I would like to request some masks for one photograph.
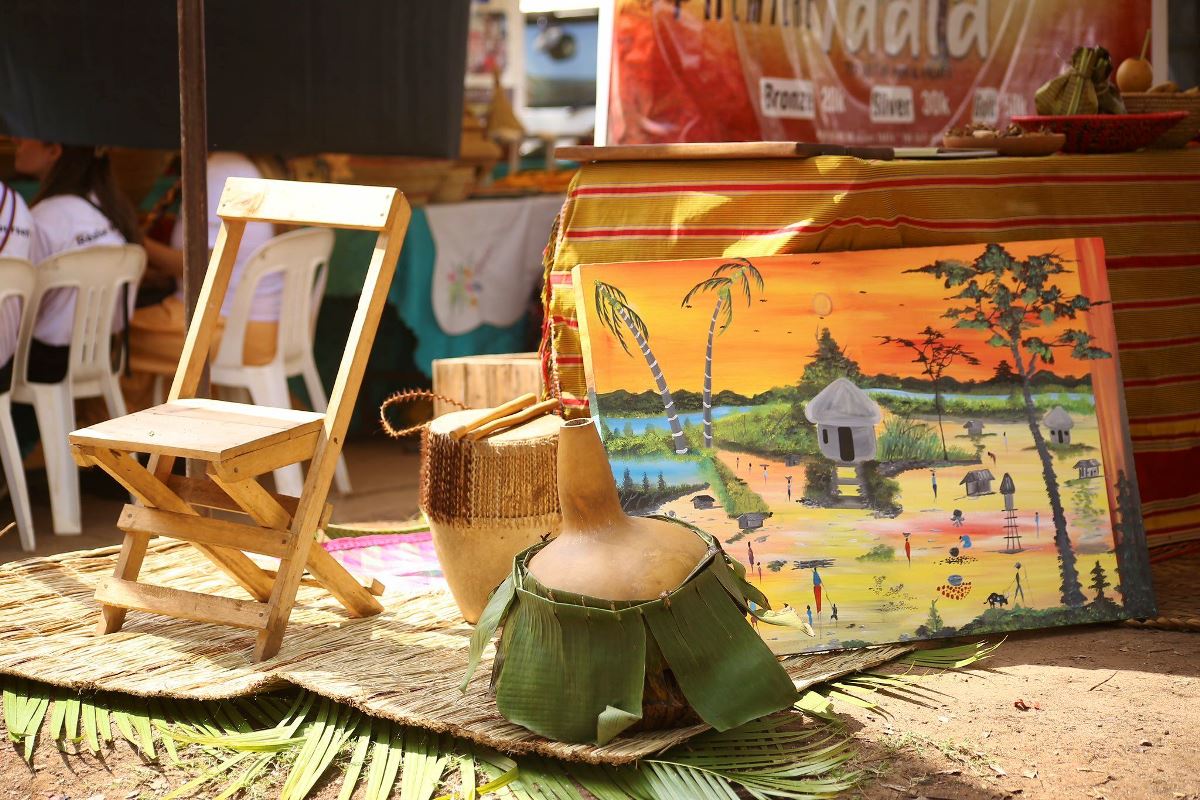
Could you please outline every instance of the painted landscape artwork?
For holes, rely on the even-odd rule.
[[[591,400],[627,512],[669,515],[692,523],[717,536],[775,608],[812,627],[757,624],[774,651],[786,653],[1101,621],[1151,614],[1154,607],[1100,239],[1082,239],[835,253],[579,266],[574,273]]]

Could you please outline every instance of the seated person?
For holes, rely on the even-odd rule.
[[[108,157],[101,149],[89,146],[72,146],[29,139],[16,139],[15,162],[17,171],[37,177],[41,184],[32,204],[33,232],[29,259],[36,264],[60,253],[92,246],[142,242],[135,210],[116,184]],[[69,345],[73,327],[76,289],[56,289],[46,294],[37,313],[29,355],[27,380],[40,383],[58,383],[66,376],[69,360]],[[118,306],[114,330],[124,329],[125,313]]]
[[[32,232],[33,228],[32,215],[23,198],[12,188],[0,181],[0,258],[17,258],[31,261]],[[13,364],[19,333],[21,314],[21,305],[18,298],[10,297],[0,304],[0,392],[8,391],[11,384]]]
[[[173,228],[170,246],[149,239],[144,242],[148,256],[148,270],[176,281],[177,291],[157,304],[137,309],[131,321],[130,366],[132,374],[123,381],[123,389],[130,412],[151,406],[155,379],[159,376],[169,378],[175,374],[186,336],[185,306],[182,288],[183,262],[183,225],[180,219]],[[243,349],[243,360],[248,366],[269,363],[275,354],[283,284],[283,276],[276,274],[265,277],[256,288]],[[214,248],[221,223],[216,211],[227,177],[263,177],[251,159],[239,154],[218,152],[210,155],[207,162],[208,250]],[[245,228],[222,308],[222,324],[215,333],[212,353],[218,348],[224,318],[228,313],[245,264],[251,255],[274,236],[273,226],[263,223],[250,223]]]

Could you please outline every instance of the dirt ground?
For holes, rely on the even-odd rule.
[[[853,766],[864,772],[864,781],[847,797],[874,800],[917,798],[965,800],[1043,798],[1167,799],[1200,798],[1200,773],[1193,738],[1200,714],[1200,635],[1105,626],[1010,638],[980,670],[932,676],[925,685],[945,695],[929,707],[884,698],[889,717],[843,706],[862,751]],[[185,782],[180,773],[147,765],[123,743],[101,763],[90,757],[64,757],[51,748],[40,746],[32,772],[6,741],[0,752],[0,800],[98,800],[152,800]],[[337,782],[320,791],[319,798],[336,797]],[[1019,699],[1030,707],[1025,712],[1013,706]]]

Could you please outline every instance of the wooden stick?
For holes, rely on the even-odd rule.
[[[534,405],[537,401],[536,395],[528,393],[500,405],[481,417],[458,427],[451,432],[452,439],[460,440],[470,432],[496,420],[500,419]]]
[[[536,404],[517,413],[497,419],[467,434],[468,440],[475,441],[556,411],[560,404],[558,399],[553,398]]]
[[[16,523],[15,521],[11,522],[0,531],[0,539],[9,532],[15,527]]]

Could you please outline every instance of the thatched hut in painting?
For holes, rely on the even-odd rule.
[[[1048,429],[1051,443],[1058,445],[1069,445],[1071,441],[1071,430],[1075,425],[1069,414],[1060,406],[1056,406],[1043,417],[1043,425]]]
[[[882,411],[876,402],[848,379],[841,377],[831,382],[805,406],[805,417],[817,426],[818,446],[822,454],[833,460],[844,464],[859,463],[870,460],[875,456],[877,447],[875,427],[882,419]]]
[[[993,474],[987,469],[970,470],[959,483],[965,486],[966,496],[971,497],[978,496],[992,493],[991,485],[994,478]]]

